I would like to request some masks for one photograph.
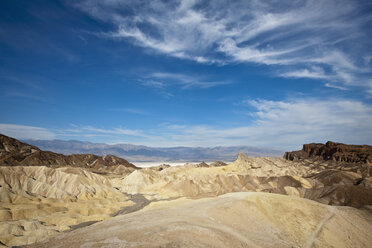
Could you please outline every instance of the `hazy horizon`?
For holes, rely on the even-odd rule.
[[[172,163],[183,164],[187,162],[194,163],[199,163],[203,161],[213,162],[218,160],[226,162],[230,162],[235,160],[240,152],[250,156],[257,157],[282,157],[285,151],[276,149],[247,146],[229,146],[207,147],[158,147],[140,146],[129,144],[122,144],[110,145],[102,143],[96,143],[76,141],[48,140],[20,140],[26,143],[33,145],[44,151],[51,151],[57,153],[66,155],[77,154],[94,154],[99,156],[110,155],[121,157],[133,163],[153,163],[157,164],[168,163]]]

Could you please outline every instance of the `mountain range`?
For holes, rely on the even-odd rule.
[[[123,166],[127,168],[137,169],[135,166],[124,159],[111,155],[100,156],[92,154],[76,154],[66,155],[49,151],[44,151],[35,146],[21,142],[19,140],[0,134],[0,166],[37,166],[60,167],[66,166],[77,167],[85,167],[97,169],[103,167]]]
[[[280,150],[248,146],[228,146],[206,147],[169,147],[165,148],[159,147],[150,147],[141,145],[123,144],[114,144],[96,143],[73,140],[63,141],[65,140],[23,140],[23,142],[36,146],[43,150],[51,151],[68,155],[76,153],[93,154],[100,156],[108,155],[112,155],[124,158],[129,161],[134,162],[185,162],[208,161],[213,161],[220,160],[229,162],[234,161],[240,152],[255,157],[265,156],[272,157],[281,157],[284,152]]]

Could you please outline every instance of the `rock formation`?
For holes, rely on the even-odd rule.
[[[215,167],[226,166],[227,164],[225,162],[221,161],[216,161],[212,163],[211,162],[210,167]]]
[[[354,163],[372,163],[372,146],[364,145],[348,145],[329,141],[325,144],[318,143],[304,144],[303,149],[298,151],[286,152],[284,158],[288,160],[294,161],[311,158],[313,159],[330,160],[339,162]]]

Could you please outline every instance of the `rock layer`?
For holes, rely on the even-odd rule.
[[[312,158],[316,159],[329,160],[340,162],[353,163],[372,163],[372,146],[364,145],[348,145],[329,141],[325,144],[318,143],[304,144],[303,149],[298,151],[286,152],[283,157],[288,160],[294,161],[304,159]]]

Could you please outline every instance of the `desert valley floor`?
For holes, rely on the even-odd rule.
[[[53,247],[372,247],[372,165],[371,146],[351,146],[335,143],[305,145],[303,150],[285,154],[284,158],[250,157],[240,154],[234,162],[227,164],[222,162],[193,164],[177,167],[164,165],[146,168],[138,168],[125,160],[114,156],[100,156],[82,154],[68,156],[45,151],[6,136],[0,135],[0,246]]]

